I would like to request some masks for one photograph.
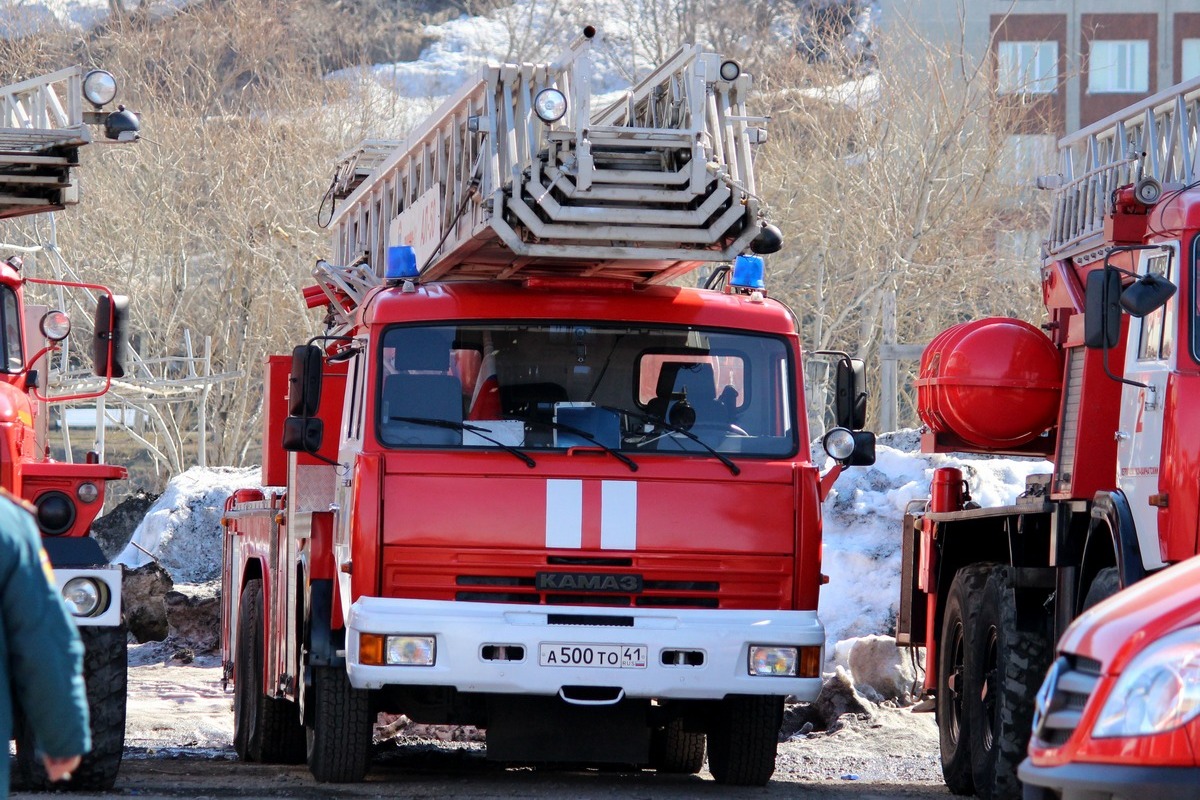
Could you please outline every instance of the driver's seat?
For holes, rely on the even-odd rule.
[[[681,399],[676,396],[686,392],[687,403],[695,410],[697,425],[711,424],[724,425],[729,423],[728,410],[717,398],[714,370],[711,364],[691,362],[663,362],[656,389],[656,396],[647,406],[649,413],[669,421],[668,415],[672,405]]]

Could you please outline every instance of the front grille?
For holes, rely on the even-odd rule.
[[[791,558],[778,556],[640,553],[633,556],[608,556],[602,553],[582,553],[576,556],[530,551],[463,550],[454,552],[432,547],[386,547],[383,569],[382,596],[432,600],[518,604],[547,607],[584,606],[635,609],[761,609],[790,607],[793,594]]]
[[[673,580],[646,580],[643,593],[631,594],[625,593],[538,591],[534,577],[487,575],[458,575],[455,580],[457,588],[455,599],[461,601],[520,603],[555,605],[588,605],[690,608],[718,608],[719,604],[720,583],[715,581]]]
[[[1078,726],[1086,706],[1100,679],[1101,664],[1093,659],[1066,654],[1060,657],[1053,665],[1037,697],[1034,721],[1034,732],[1037,739],[1048,746],[1059,746],[1067,742]]]

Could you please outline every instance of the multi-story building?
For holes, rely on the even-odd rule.
[[[1088,126],[1139,99],[1155,94],[1180,81],[1200,75],[1200,0],[952,0],[895,0],[881,5],[885,30],[911,31],[932,44],[961,43],[965,58],[980,61],[990,56],[990,67],[999,93],[1013,95],[1046,111],[1055,133],[1062,134]]]

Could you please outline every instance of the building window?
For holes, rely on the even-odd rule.
[[[1088,83],[1088,93],[1143,93],[1149,91],[1149,43],[1145,40],[1096,40],[1091,42]]]
[[[1182,41],[1180,80],[1188,80],[1200,76],[1200,38],[1187,38]]]
[[[998,43],[998,91],[1002,94],[1052,94],[1056,91],[1058,79],[1058,44],[1054,41],[1003,41]]]

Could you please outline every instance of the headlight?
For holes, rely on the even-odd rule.
[[[749,646],[749,658],[748,671],[751,676],[780,676],[810,678],[819,677],[822,658],[822,648],[818,646],[801,646],[753,645]]]
[[[93,616],[102,611],[106,593],[105,587],[100,583],[90,578],[77,577],[67,581],[62,590],[62,596],[71,614],[77,617],[88,617]]]
[[[836,461],[845,461],[853,455],[855,448],[855,441],[853,433],[845,428],[834,428],[823,437],[823,446],[827,454]]]
[[[761,646],[750,646],[750,674],[761,676],[795,676],[798,657],[797,648],[793,647]]]
[[[719,69],[719,73],[722,79],[729,82],[736,80],[740,75],[740,65],[735,61],[731,60],[727,60],[722,62]]]
[[[41,318],[40,327],[43,334],[48,340],[56,342],[63,340],[69,335],[71,328],[69,316],[61,310],[49,310]]]
[[[99,490],[95,483],[85,482],[79,485],[76,489],[76,495],[79,500],[84,503],[91,503],[96,501],[99,496]]]
[[[40,495],[34,500],[37,521],[42,532],[47,535],[55,536],[63,534],[70,530],[74,524],[76,516],[76,508],[74,502],[64,493],[60,491],[48,491]]]
[[[1188,723],[1200,713],[1200,627],[1191,627],[1166,636],[1148,647],[1133,659],[1116,682],[1093,728],[1092,736],[1096,738],[1151,735],[1177,728]]]
[[[533,106],[536,114],[544,122],[549,124],[557,121],[565,115],[567,107],[567,102],[564,94],[557,89],[547,88],[538,92],[535,97]]]
[[[360,648],[359,659],[363,664],[378,666],[432,666],[435,662],[435,637],[429,636],[394,635],[370,634],[365,633],[360,635]]]
[[[98,108],[112,101],[115,97],[117,90],[116,82],[112,74],[104,70],[91,70],[84,77],[82,84],[82,90],[86,99]]]

